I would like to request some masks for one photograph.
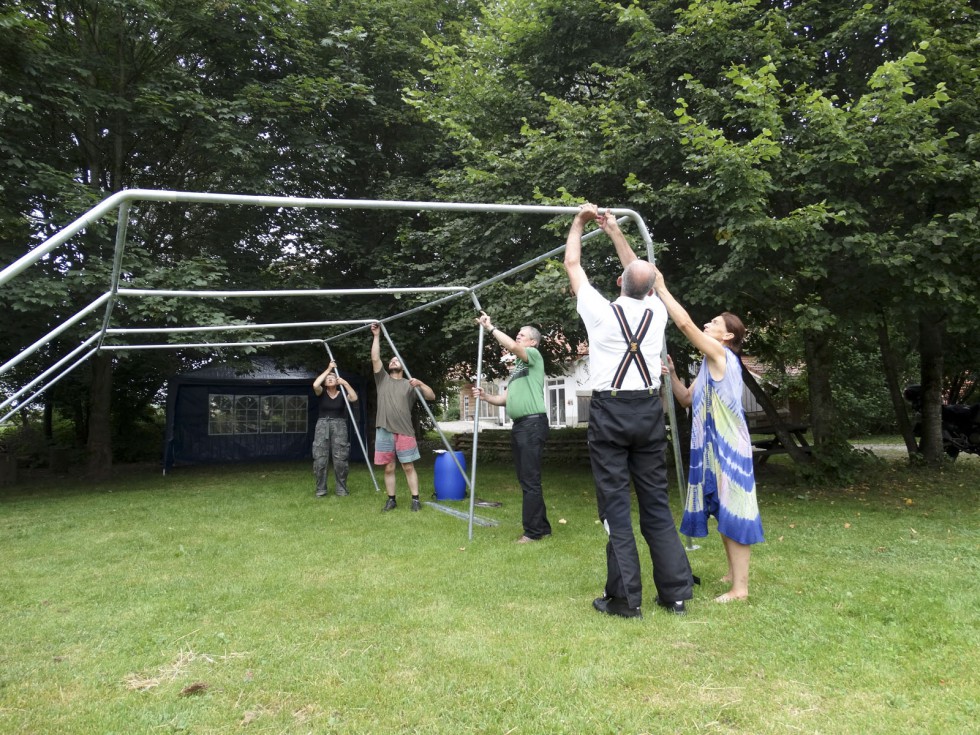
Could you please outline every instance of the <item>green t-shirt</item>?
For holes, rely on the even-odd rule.
[[[529,347],[525,349],[530,362],[525,362],[515,356],[515,369],[511,375],[507,390],[506,403],[507,414],[513,421],[528,415],[545,413],[544,392],[544,368],[543,359],[537,348]]]

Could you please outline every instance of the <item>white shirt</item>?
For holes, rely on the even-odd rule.
[[[614,376],[628,348],[612,306],[589,282],[579,288],[577,296],[577,310],[585,325],[588,333],[590,368],[592,379],[592,389],[599,391],[611,389]],[[640,349],[649,371],[653,387],[659,389],[661,374],[661,355],[664,344],[664,334],[668,319],[666,307],[655,294],[639,300],[621,296],[614,302],[622,306],[627,322],[634,334],[646,309],[651,309],[653,318]],[[620,390],[640,390],[645,388],[643,377],[637,366],[633,363],[627,371]]]

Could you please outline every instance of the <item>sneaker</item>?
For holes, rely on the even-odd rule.
[[[349,495],[349,491],[345,489],[341,489],[343,490],[337,490],[335,495],[339,496],[344,497]]]
[[[385,505],[382,512],[386,512],[396,508],[396,501],[394,497],[389,496]]]
[[[604,614],[626,618],[642,618],[642,614],[639,607],[633,608],[629,607],[627,600],[606,595],[602,597],[596,598],[593,602],[593,607],[599,612]]]
[[[411,512],[418,512],[420,509],[420,500],[417,496],[412,498],[411,505]]]
[[[666,601],[658,597],[654,600],[658,606],[665,609],[668,612],[675,615],[686,615],[686,607],[684,601]]]

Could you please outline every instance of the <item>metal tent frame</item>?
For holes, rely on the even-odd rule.
[[[106,217],[117,217],[112,272],[107,291],[0,366],[0,377],[90,315],[104,308],[101,328],[1,402],[0,410],[9,409],[0,419],[0,426],[97,352],[104,350],[174,349],[301,344],[322,344],[333,360],[329,343],[368,328],[371,323],[380,323],[387,342],[406,368],[406,377],[412,377],[386,329],[388,323],[457,298],[469,296],[478,314],[482,309],[476,292],[563,252],[564,244],[477,284],[468,286],[248,291],[220,291],[132,289],[119,287],[131,207],[138,202],[193,205],[208,204],[286,208],[393,210],[536,215],[575,215],[578,206],[514,205],[443,202],[331,199],[130,189],[112,195],[0,272],[1,287],[90,225]],[[110,328],[113,307],[120,298],[155,296],[186,298],[240,298],[379,295],[404,293],[433,294],[434,300],[390,316],[357,320],[153,328]],[[314,328],[351,326],[352,328],[325,338],[309,339],[134,345],[106,345],[106,336],[123,337],[137,334],[231,332],[238,330],[277,330],[289,328]],[[477,455],[480,412],[478,402],[473,431],[471,474],[468,478],[428,405],[416,387],[419,398],[469,488],[469,539],[473,534]],[[609,208],[620,222],[633,221],[644,242],[650,262],[655,262],[652,239],[642,217],[631,209]],[[683,499],[684,481],[678,431],[671,431],[676,468]],[[482,361],[485,333],[481,325],[478,337],[476,374],[478,387],[482,378]],[[671,390],[667,390],[670,426],[676,426],[676,410]],[[366,446],[355,423],[355,431],[367,458]],[[601,229],[584,234],[583,240],[599,235]],[[372,469],[371,474],[375,489],[379,489]]]

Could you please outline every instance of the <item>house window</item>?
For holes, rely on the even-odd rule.
[[[472,398],[471,390],[469,386],[465,386],[461,391],[461,420],[473,420],[476,403],[476,399]],[[480,400],[480,419],[499,419],[500,414],[498,406],[486,400]],[[500,387],[493,383],[489,382],[485,382],[482,386],[488,395],[500,395]]]
[[[274,396],[209,394],[209,435],[226,435],[288,433],[307,433],[308,401],[307,396]]]
[[[565,426],[566,422],[565,389],[565,383],[564,379],[548,379],[547,384],[548,413],[549,417],[549,425],[557,427]]]

